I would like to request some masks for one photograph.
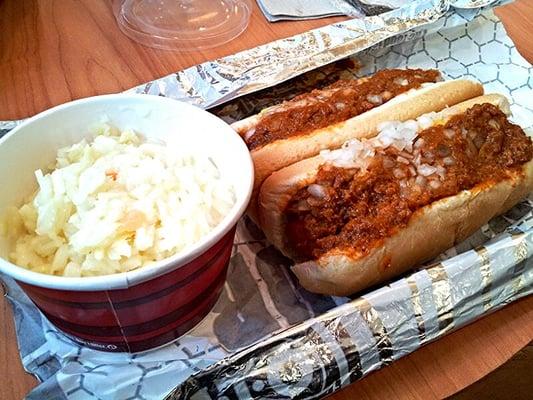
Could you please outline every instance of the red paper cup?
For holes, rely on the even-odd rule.
[[[89,136],[88,129],[98,123],[106,122],[121,129],[131,128],[149,138],[163,139],[171,147],[171,135],[187,135],[187,139],[199,143],[213,159],[223,174],[231,179],[236,193],[236,203],[230,212],[216,228],[186,251],[147,267],[124,273],[95,277],[72,278],[40,274],[12,264],[6,260],[13,243],[0,236],[0,271],[14,278],[50,322],[75,341],[98,350],[139,352],[165,344],[179,337],[192,328],[207,315],[217,300],[225,281],[227,268],[232,249],[236,223],[244,212],[249,201],[253,185],[253,166],[249,152],[241,138],[226,123],[214,116],[193,106],[157,96],[141,95],[105,95],[79,100],[50,109],[30,119],[16,128],[0,140],[0,211],[9,206],[20,206],[26,197],[36,189],[34,171],[50,164],[55,158],[57,149],[77,142]]]

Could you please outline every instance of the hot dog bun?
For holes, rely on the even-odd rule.
[[[257,222],[257,200],[258,190],[264,180],[274,172],[299,161],[316,155],[322,150],[338,147],[348,140],[354,138],[366,138],[376,135],[378,124],[388,120],[395,120],[404,121],[432,111],[438,111],[446,107],[483,94],[483,88],[479,83],[463,79],[459,79],[428,84],[397,96],[384,104],[345,121],[316,130],[308,134],[278,140],[251,151],[255,172],[254,190],[248,211],[253,220]],[[256,115],[235,123],[231,126],[242,136],[258,122],[260,116]]]
[[[392,278],[406,271],[424,261],[430,260],[455,244],[465,239],[494,217],[507,211],[530,192],[533,186],[533,161],[523,166],[523,173],[491,186],[460,192],[458,195],[443,199],[423,208],[412,217],[407,227],[396,234],[386,239],[382,246],[374,249],[367,255],[359,258],[353,255],[333,251],[322,256],[317,261],[310,261],[294,265],[292,270],[298,278],[303,287],[312,292],[333,295],[347,295]]]
[[[395,276],[415,265],[437,255],[457,242],[464,239],[493,217],[504,212],[529,193],[533,186],[533,161],[522,166],[522,172],[495,184],[476,187],[430,204],[416,211],[411,218],[408,225],[395,234],[385,239],[383,245],[375,248],[365,255],[359,255],[352,251],[348,253],[333,249],[315,260],[297,264],[292,269],[304,287],[313,292],[338,295],[346,295]],[[268,239],[286,255],[296,259],[296,253],[288,245],[285,235],[284,211],[294,194],[301,188],[313,182],[320,166],[324,161],[320,155],[289,166],[271,175],[262,185],[259,200],[259,216],[262,227]],[[441,112],[442,119],[461,113],[476,104],[490,103],[499,107],[504,113],[509,114],[509,106],[506,99],[499,95],[486,95],[459,104]]]

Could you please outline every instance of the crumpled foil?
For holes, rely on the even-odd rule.
[[[13,129],[17,126],[21,124],[24,120],[15,120],[13,121],[0,121],[0,138]]]
[[[260,231],[246,218],[240,221],[224,292],[209,316],[192,331],[175,342],[161,348],[139,354],[97,352],[72,342],[47,321],[11,278],[1,276],[14,311],[20,353],[25,369],[39,377],[41,384],[28,395],[28,399],[57,398],[104,398],[159,399],[172,390],[171,398],[262,398],[315,397],[329,393],[447,333],[532,291],[531,230],[533,202],[524,201],[502,216],[493,219],[467,240],[444,252],[433,266],[354,299],[315,295],[304,290],[289,272],[290,261],[268,244]],[[312,44],[309,33],[268,45],[263,51],[263,63],[279,63],[278,52],[302,42],[309,43],[308,63],[314,69],[297,77],[288,61],[286,72],[272,75],[260,62],[250,72],[257,81],[242,82],[247,94],[266,85],[272,87],[230,101],[213,109],[216,114],[229,121],[243,117],[313,87],[323,86],[340,77],[362,76],[383,68],[437,68],[450,78],[469,76],[481,81],[488,92],[500,92],[510,97],[515,120],[525,128],[533,124],[533,68],[518,53],[497,17],[488,11],[473,19],[478,12],[445,10],[448,2],[421,1],[409,6],[410,17],[420,16],[420,11],[427,11],[411,31],[402,30],[404,20],[398,19],[398,33],[342,62],[323,42],[321,51]],[[187,89],[193,96],[190,102],[208,106],[243,94],[224,84],[226,77],[205,73],[219,64],[213,62],[192,72],[185,91],[175,74],[147,85],[155,89],[151,93],[187,100]],[[355,40],[350,43],[355,52],[359,43],[368,42]],[[228,88],[225,93],[215,94],[217,87]],[[433,23],[427,25],[429,13],[434,15]],[[262,69],[266,76],[253,75]],[[336,31],[338,24],[326,29]],[[236,81],[232,75],[226,82]]]
[[[226,358],[189,378],[169,395],[165,399],[254,399],[317,398],[325,396],[406,355],[437,338],[511,302],[533,292],[533,213],[529,212],[518,224],[511,226],[493,240],[461,254],[434,264],[413,274],[360,297],[255,344]]]

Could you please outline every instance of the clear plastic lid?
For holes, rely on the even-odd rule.
[[[249,0],[116,0],[115,7],[115,13],[119,27],[127,36],[144,45],[161,49],[180,50],[194,50],[215,47],[228,42],[243,32],[248,24],[251,11]]]

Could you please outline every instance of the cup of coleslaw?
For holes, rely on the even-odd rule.
[[[163,345],[183,335],[207,315],[222,291],[232,250],[236,224],[248,205],[253,185],[253,165],[247,148],[238,134],[219,118],[194,106],[158,96],[121,94],[99,96],[78,100],[55,107],[32,117],[0,139],[0,249],[0,271],[14,279],[53,325],[76,342],[98,350],[139,352]]]

